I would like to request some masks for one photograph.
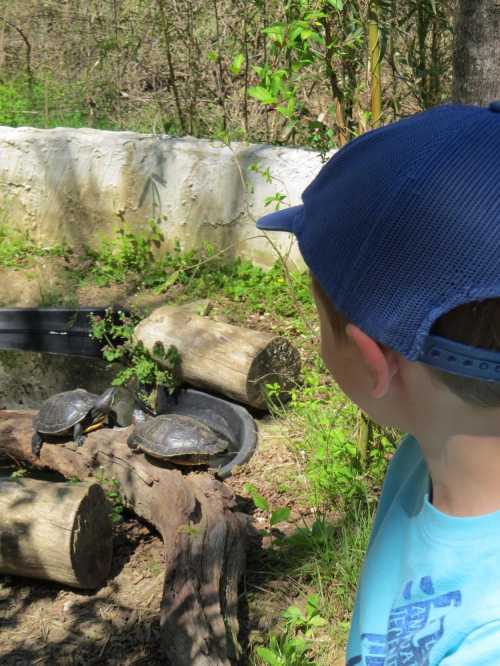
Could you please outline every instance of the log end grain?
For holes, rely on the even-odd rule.
[[[107,499],[100,485],[86,482],[74,484],[36,480],[27,478],[15,481],[3,479],[0,483],[0,572],[15,575],[56,581],[73,587],[93,589],[102,585],[110,571],[112,548],[112,526]]]
[[[277,398],[280,402],[285,402],[289,399],[291,389],[297,385],[299,379],[301,364],[299,352],[286,338],[276,337],[271,340],[254,358],[248,371],[246,389],[248,404],[258,408],[266,408],[266,384],[278,384],[280,388]]]
[[[81,588],[88,589],[94,589],[101,586],[106,580],[110,572],[112,556],[112,525],[108,502],[101,486],[97,484],[93,484],[83,499],[75,516],[71,538],[71,560],[75,576]]]

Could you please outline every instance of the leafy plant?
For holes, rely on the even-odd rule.
[[[260,495],[257,488],[253,484],[245,483],[243,489],[247,493],[250,495],[255,506],[267,514],[268,524],[271,529],[280,523],[287,521],[292,510],[288,507],[283,507],[271,508],[264,496]],[[264,530],[260,532],[264,535],[272,535],[272,531]]]
[[[318,595],[310,595],[307,599],[305,612],[296,606],[289,606],[283,614],[287,628],[291,630],[299,630],[303,632],[306,637],[311,637],[315,629],[327,625],[327,620],[320,615],[320,600]]]
[[[108,479],[102,466],[96,470],[95,475],[96,479],[103,489],[111,505],[111,519],[113,523],[120,523],[123,519],[123,514],[125,507],[125,502],[120,490],[120,486],[119,481],[115,478]]]
[[[319,596],[310,594],[306,601],[306,608],[304,612],[297,606],[289,606],[282,614],[285,624],[284,631],[279,635],[271,636],[269,645],[257,647],[256,652],[263,661],[271,666],[314,666],[315,662],[308,657],[311,647],[311,639],[315,630],[326,625],[327,621],[321,616],[319,608]]]
[[[23,478],[27,475],[28,471],[26,468],[19,467],[19,468],[15,470],[10,474],[10,478],[15,481],[17,481]]]
[[[134,330],[139,321],[138,317],[119,311],[108,309],[103,317],[91,315],[91,333],[92,337],[104,343],[102,350],[104,358],[109,364],[119,363],[121,367],[113,380],[113,385],[132,385],[138,396],[151,410],[155,411],[157,394],[160,386],[172,393],[180,383],[180,357],[176,348],[171,345],[166,351],[160,343],[156,344],[151,355],[145,348],[142,343],[134,340]]]
[[[90,276],[95,283],[101,286],[117,283],[123,283],[132,276],[137,277],[141,286],[150,286],[160,279],[158,273],[159,267],[155,252],[165,239],[156,220],[147,220],[146,227],[142,232],[133,230],[126,224],[123,211],[117,213],[120,220],[120,225],[116,227],[111,237],[103,237],[98,250],[87,249],[89,256],[94,262],[90,270]]]
[[[33,264],[35,257],[54,256],[64,256],[69,250],[62,245],[56,245],[41,247],[34,242],[27,231],[22,231],[0,223],[0,266],[7,268],[23,268]]]
[[[315,662],[309,659],[307,654],[310,649],[310,643],[305,639],[301,637],[290,637],[286,634],[279,636],[271,635],[268,647],[260,646],[256,648],[256,652],[263,662],[271,666],[315,666]]]

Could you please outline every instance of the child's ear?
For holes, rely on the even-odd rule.
[[[384,349],[383,347],[354,324],[348,324],[346,327],[346,334],[356,346],[373,379],[373,385],[371,389],[371,397],[376,398],[382,398],[387,394],[393,377],[398,371],[398,364],[396,355],[390,350]]]

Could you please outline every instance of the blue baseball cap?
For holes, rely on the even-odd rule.
[[[437,107],[364,134],[346,145],[333,156],[302,194],[303,204],[266,215],[257,222],[258,229],[291,232],[296,236],[304,260],[336,308],[369,335],[412,361],[419,361],[451,373],[487,381],[500,381],[500,352],[480,349],[430,334],[431,326],[441,315],[462,304],[474,301],[500,297],[500,100],[486,108],[449,104]]]

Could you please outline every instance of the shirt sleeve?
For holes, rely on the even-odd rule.
[[[453,653],[442,659],[439,663],[440,666],[498,666],[500,663],[500,620],[495,620],[485,624],[468,634]]]

